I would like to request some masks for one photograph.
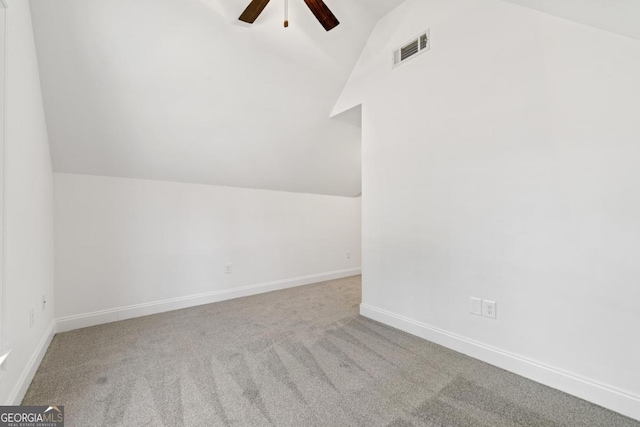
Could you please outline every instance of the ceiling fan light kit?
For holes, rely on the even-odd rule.
[[[326,5],[323,0],[304,0],[311,11],[325,29],[327,32],[338,26],[340,22]],[[245,10],[239,18],[242,21],[251,24],[253,24],[263,11],[269,2],[271,0],[252,0]],[[284,0],[285,4],[285,17],[284,24],[285,28],[289,26],[288,11],[289,13],[288,2],[290,0]]]

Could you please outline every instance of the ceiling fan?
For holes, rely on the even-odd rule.
[[[304,0],[307,5],[324,28],[329,31],[339,25],[339,21],[326,5],[323,0]],[[260,15],[270,0],[252,0],[239,19],[244,22],[252,24]],[[284,26],[288,27],[289,23],[288,18],[288,0],[285,0],[285,19]]]

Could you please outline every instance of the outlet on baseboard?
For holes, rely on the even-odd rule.
[[[31,328],[33,328],[35,320],[35,312],[34,308],[31,308],[29,313],[30,327]]]
[[[46,297],[46,295],[42,295],[42,311],[45,311],[47,302]]]
[[[348,250],[346,258],[349,259],[351,259],[351,252],[349,251]]]
[[[497,302],[489,300],[485,300],[478,298],[474,297],[470,297],[470,313],[474,315],[485,317],[493,319],[497,319]]]
[[[232,274],[232,265],[231,263],[227,263],[225,266],[225,274]]]
[[[482,307],[482,315],[485,317],[495,319],[497,318],[497,303],[494,301],[487,300],[483,300]]]

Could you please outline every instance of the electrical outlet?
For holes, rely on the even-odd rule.
[[[232,265],[231,263],[227,263],[225,266],[225,274],[232,274]]]
[[[31,308],[30,311],[30,327],[31,329],[34,325],[35,317],[35,312],[34,308]]]
[[[351,259],[351,252],[349,251],[348,250],[346,258],[349,259]]]
[[[47,302],[46,299],[46,295],[42,295],[42,311],[45,311]]]
[[[470,313],[478,316],[482,316],[482,299],[473,297],[471,297],[470,300]]]
[[[487,300],[483,300],[482,307],[482,315],[485,317],[495,319],[497,318],[497,303],[494,301]]]

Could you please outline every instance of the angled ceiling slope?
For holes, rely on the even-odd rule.
[[[640,1],[636,0],[504,0],[504,1],[533,9],[563,18],[640,40],[640,27],[639,23],[640,11]]]
[[[56,172],[187,182],[346,196],[360,194],[360,129],[348,122],[329,119],[329,114],[376,21],[403,0],[324,0],[342,23],[328,34],[301,0],[290,0],[290,28],[282,28],[283,1],[272,0],[252,26],[237,21],[248,0],[30,0],[53,160]]]
[[[635,39],[640,40],[640,26],[637,21],[640,16],[640,0],[497,0],[534,10],[568,20]],[[373,33],[360,58],[332,110],[331,116],[337,119],[351,115],[355,108],[359,108],[368,83],[367,81],[372,65],[366,63],[378,54],[368,48],[377,33]],[[425,0],[410,0],[404,4],[408,7],[410,2],[420,2]],[[393,35],[387,32],[386,36],[393,40]],[[452,1],[454,5],[459,3]]]

